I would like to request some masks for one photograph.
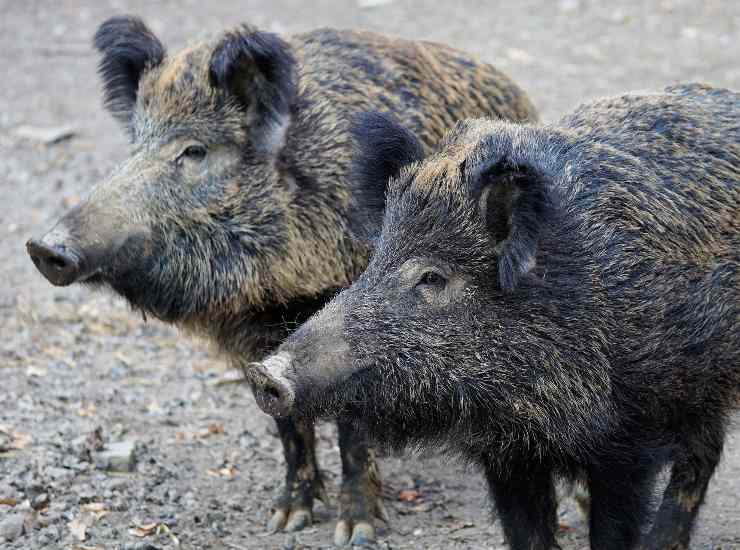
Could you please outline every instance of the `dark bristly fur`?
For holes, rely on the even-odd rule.
[[[100,26],[94,37],[94,45],[103,54],[99,66],[99,72],[104,84],[104,99],[106,107],[118,120],[127,125],[135,105],[139,80],[145,69],[154,67],[164,61],[165,49],[159,40],[151,33],[140,19],[131,17],[113,17]]]
[[[553,127],[480,120],[460,122],[428,158],[409,163],[391,180],[381,235],[367,270],[352,285],[290,336],[273,355],[254,367],[260,406],[275,415],[330,416],[359,420],[375,440],[397,448],[443,446],[482,466],[510,545],[517,550],[555,548],[556,510],[553,482],[558,477],[585,479],[591,495],[590,536],[592,549],[688,549],[691,528],[722,450],[727,415],[740,405],[740,94],[694,83],[667,89],[664,93],[626,95],[585,104]],[[657,470],[669,462],[672,474],[650,532],[640,541]],[[398,161],[414,148],[405,129],[387,129],[401,143]]]
[[[386,186],[390,175],[396,175],[403,166],[423,157],[424,150],[422,145],[411,132],[398,125],[394,118],[386,113],[366,112],[356,116],[350,128],[350,132],[356,147],[349,177],[354,201],[358,204],[358,215],[353,218],[353,225],[350,229],[354,235],[361,239],[372,241],[379,231],[385,204]]]
[[[249,130],[254,142],[263,144],[262,134],[287,123],[296,92],[296,80],[295,60],[291,53],[289,45],[275,34],[257,31],[251,27],[245,26],[233,33],[228,33],[214,49],[209,66],[209,77],[211,85],[215,88],[227,89],[240,101],[247,110],[252,121]]]
[[[417,134],[428,148],[461,118],[480,116],[518,120],[535,120],[535,111],[525,94],[503,74],[465,54],[439,44],[392,39],[366,32],[324,29],[284,38],[243,25],[209,42],[194,44],[170,55],[138,18],[118,17],[104,23],[95,37],[107,106],[131,133],[132,155],[107,180],[94,188],[88,198],[65,216],[41,242],[29,242],[30,254],[54,284],[70,284],[74,280],[113,289],[145,313],[212,338],[240,366],[263,357],[340,289],[349,285],[367,264],[369,245],[351,230],[379,224],[385,189],[383,181],[369,193],[358,193],[347,178],[353,151],[349,122],[359,111],[385,111]],[[343,476],[336,540],[358,542],[373,537],[372,518],[381,513],[376,466],[361,436],[340,423]],[[286,419],[278,424],[288,466],[284,493],[276,501],[271,527],[297,530],[310,522],[313,499],[324,493],[313,447],[313,425]],[[71,254],[63,278],[45,258],[50,254]]]

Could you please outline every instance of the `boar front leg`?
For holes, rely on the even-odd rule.
[[[532,467],[528,463],[511,464],[510,471],[500,472],[501,468],[490,464],[484,464],[484,470],[495,505],[502,524],[505,536],[512,550],[548,550],[559,547],[555,539],[557,515],[557,503],[551,469],[544,467]]]
[[[606,464],[599,468],[588,472],[588,482],[591,499],[589,532],[591,548],[601,550],[633,550],[639,542],[642,527],[649,512],[649,504],[656,473],[653,465],[642,465]]]
[[[342,463],[342,485],[339,497],[339,517],[335,532],[335,545],[342,546],[347,544],[358,545],[375,540],[374,518],[379,518],[387,522],[387,515],[382,502],[380,478],[373,451],[369,449],[363,433],[350,423],[338,421],[340,451]]]
[[[283,447],[287,470],[285,484],[282,494],[276,499],[268,525],[269,529],[274,532],[282,530],[289,531],[301,530],[313,522],[312,510],[314,497],[327,504],[326,494],[315,454],[315,437],[314,426],[312,422],[287,418],[276,420],[277,425]]]

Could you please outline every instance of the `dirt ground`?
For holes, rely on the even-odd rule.
[[[366,28],[407,37],[445,42],[477,54],[510,74],[527,89],[549,122],[586,99],[635,89],[656,89],[677,81],[700,80],[740,90],[740,3],[733,1],[595,1],[443,2],[357,0],[347,2],[275,0],[230,2],[109,0],[93,2],[0,0],[0,64],[4,77],[0,87],[0,277],[0,548],[17,549],[226,549],[329,548],[332,538],[335,506],[319,507],[318,524],[294,536],[264,532],[268,506],[283,477],[281,450],[270,423],[242,385],[224,384],[224,363],[206,347],[157,322],[133,315],[119,299],[78,288],[52,288],[34,269],[23,248],[26,239],[41,232],[127,155],[124,135],[102,108],[90,39],[97,25],[110,14],[139,13],[172,49],[245,20],[282,34],[322,26]],[[384,458],[381,464],[392,522],[380,532],[380,548],[504,548],[499,524],[491,523],[482,476],[474,470],[434,456]],[[691,547],[698,549],[740,549],[740,429],[735,421],[721,465],[712,482]],[[568,498],[561,510],[563,548],[587,548],[587,530]],[[335,495],[340,469],[333,426],[321,427],[320,460]],[[96,449],[101,444],[134,444],[132,473],[115,473]],[[72,127],[74,137],[46,146],[21,127]]]

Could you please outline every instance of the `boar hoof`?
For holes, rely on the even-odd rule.
[[[389,519],[381,498],[377,496],[373,495],[369,498],[373,499],[372,508],[372,517],[368,518],[364,514],[360,513],[353,517],[345,511],[340,512],[340,518],[336,526],[334,537],[335,546],[358,545],[367,545],[375,542],[376,538],[375,528],[373,522],[375,517],[380,519],[388,525]]]
[[[353,545],[365,545],[375,541],[375,529],[372,524],[364,521],[360,521],[353,524],[352,520],[340,520],[337,524],[334,537],[334,542],[336,546],[344,546],[348,544]]]
[[[272,533],[283,531],[289,532],[298,531],[312,524],[312,514],[310,510],[303,508],[296,508],[289,510],[282,508],[275,509],[268,523],[268,530]]]
[[[300,508],[292,510],[288,517],[284,530],[287,532],[299,531],[306,527],[310,526],[313,522],[311,510]]]
[[[304,479],[300,482],[294,481],[287,484],[282,495],[275,501],[267,527],[268,531],[275,533],[281,531],[289,532],[298,531],[313,524],[312,510],[313,504],[317,498],[326,505],[329,500],[321,476],[317,473],[317,469],[302,470]]]
[[[281,531],[287,522],[288,512],[283,509],[276,509],[272,514],[267,526],[268,530],[272,533],[275,533]]]

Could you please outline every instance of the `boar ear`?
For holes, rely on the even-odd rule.
[[[517,285],[519,278],[530,272],[536,265],[537,248],[543,228],[550,221],[557,209],[555,194],[544,176],[525,166],[512,165],[504,159],[483,166],[475,177],[474,194],[477,198],[480,213],[494,241],[498,258],[498,275],[500,288],[505,291],[512,291]]]
[[[404,166],[423,159],[423,147],[415,135],[400,124],[390,115],[377,112],[367,112],[356,115],[351,124],[350,131],[355,147],[353,160],[350,171],[349,182],[354,207],[351,216],[350,233],[358,240],[373,241],[380,232],[386,200],[387,186],[390,178],[398,176]]]
[[[234,31],[226,34],[213,50],[209,66],[209,77],[211,85],[233,96],[247,111],[250,136],[256,149],[265,153],[276,153],[283,145],[285,133],[290,121],[290,111],[296,94],[295,73],[295,62],[289,46],[275,34],[257,31],[246,25]]]
[[[165,55],[165,49],[161,43],[139,18],[126,16],[109,18],[98,29],[94,37],[94,46],[102,55],[99,65],[99,73],[103,81],[105,106],[124,126],[129,124],[136,100],[139,82],[143,71],[162,62]]]

